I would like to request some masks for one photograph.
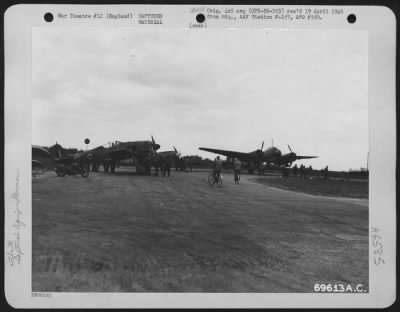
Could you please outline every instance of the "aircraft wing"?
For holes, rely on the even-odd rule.
[[[240,152],[232,151],[225,150],[215,149],[201,147],[198,149],[205,151],[217,154],[222,155],[233,158],[238,158],[244,160],[248,159],[249,158],[249,154]]]
[[[296,159],[305,159],[318,158],[318,156],[296,156]]]

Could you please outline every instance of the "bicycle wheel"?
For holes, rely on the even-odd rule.
[[[218,187],[222,187],[223,181],[223,179],[222,174],[220,174],[217,181],[217,185]]]
[[[211,173],[208,177],[208,182],[210,186],[211,184],[211,187],[214,183],[214,175],[212,174]]]

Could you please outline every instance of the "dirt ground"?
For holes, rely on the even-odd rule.
[[[314,283],[363,284],[368,291],[368,199],[327,198],[288,191],[249,181],[248,176],[243,175],[239,185],[234,184],[232,175],[225,174],[222,188],[207,185],[208,172],[185,173],[172,171],[170,178],[135,175],[130,169],[122,169],[114,174],[92,173],[87,179],[76,176],[57,177],[53,171],[33,177],[33,234],[32,285],[33,291],[94,292],[312,292]]]

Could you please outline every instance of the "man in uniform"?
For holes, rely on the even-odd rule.
[[[171,162],[172,162],[169,156],[168,156],[165,161],[164,166],[164,177],[166,172],[167,174],[167,176],[170,177],[171,166]]]
[[[282,177],[287,178],[289,177],[289,170],[288,168],[284,166],[282,169]]]
[[[233,166],[234,164],[234,178],[235,184],[238,184],[240,179],[240,172],[242,164],[240,160],[236,158],[234,161]]]
[[[259,175],[264,175],[265,173],[266,164],[264,162],[260,164],[259,169]]]
[[[222,161],[219,156],[217,156],[214,163],[214,176],[217,181],[218,179],[219,175],[220,176],[222,168]]]
[[[301,164],[299,170],[300,174],[300,178],[305,178],[305,175],[304,168],[303,164]]]
[[[295,166],[293,168],[293,176],[296,177],[297,177],[298,168],[296,163]]]
[[[311,177],[313,173],[313,169],[311,165],[310,165],[308,169],[308,175],[311,179]]]
[[[324,179],[327,180],[328,176],[328,167],[327,165],[324,169]]]

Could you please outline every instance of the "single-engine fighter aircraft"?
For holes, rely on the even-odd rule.
[[[200,147],[200,150],[206,151],[217,154],[226,156],[229,158],[237,158],[244,162],[248,163],[248,173],[254,173],[254,169],[255,165],[258,169],[263,162],[269,163],[273,163],[279,159],[282,154],[280,150],[276,147],[272,146],[268,148],[263,151],[264,143],[263,141],[261,148],[251,152],[246,153],[242,152],[233,151]]]
[[[282,155],[277,159],[273,162],[275,164],[279,166],[290,167],[294,161],[302,159],[307,159],[318,158],[318,156],[300,156],[293,152],[289,144],[288,147],[290,151],[291,152],[283,155]]]
[[[145,173],[149,173],[151,167],[154,163],[156,152],[160,147],[160,145],[156,143],[153,137],[151,141],[141,141],[121,142],[117,141],[109,147],[100,146],[94,149],[84,152],[79,155],[80,158],[84,158],[96,166],[103,164],[105,173],[111,169],[111,173],[115,171],[116,166],[120,160],[129,159],[133,159],[138,171],[138,168],[144,169]]]

